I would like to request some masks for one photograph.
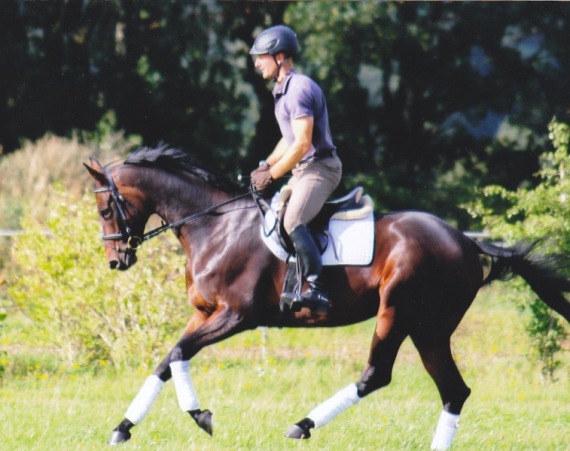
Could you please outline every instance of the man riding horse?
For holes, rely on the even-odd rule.
[[[329,128],[327,107],[323,93],[317,83],[308,77],[297,73],[293,67],[293,59],[298,53],[299,45],[295,32],[287,26],[279,25],[263,30],[257,37],[249,53],[255,57],[255,66],[261,73],[264,79],[271,79],[276,82],[273,92],[275,103],[275,115],[281,131],[282,137],[271,154],[251,173],[252,186],[258,191],[263,191],[277,179],[292,171],[288,185],[293,190],[284,216],[283,225],[292,242],[297,257],[300,261],[304,279],[308,282],[308,290],[299,297],[294,294],[295,274],[291,271],[286,281],[281,299],[294,310],[306,306],[326,314],[329,309],[329,298],[321,278],[322,263],[320,251],[307,226],[320,210],[327,199],[341,182],[342,164],[336,153]]]

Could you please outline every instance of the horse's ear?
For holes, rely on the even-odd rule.
[[[90,158],[91,167],[83,162],[83,164],[94,179],[101,184],[104,185],[108,184],[108,181],[106,177],[102,172],[102,167],[94,158]]]

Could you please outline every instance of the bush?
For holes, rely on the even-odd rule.
[[[164,235],[146,243],[139,253],[144,255],[144,261],[125,272],[109,271],[104,255],[93,193],[87,193],[78,201],[61,189],[54,189],[47,202],[48,215],[45,221],[35,221],[30,213],[23,219],[22,228],[27,232],[15,238],[12,253],[13,262],[8,291],[11,298],[36,325],[30,332],[38,342],[53,344],[66,364],[83,365],[112,363],[115,367],[149,365],[165,354],[170,344],[174,343],[189,314],[189,308],[186,304],[184,277],[184,257],[175,251],[180,247],[172,235]]]
[[[126,154],[127,150],[139,143],[138,138],[133,136],[125,137],[123,132],[113,132],[106,124],[110,119],[99,123],[98,131],[89,135],[84,132],[78,132],[81,138],[66,139],[49,134],[34,142],[27,142],[17,151],[0,158],[0,229],[17,229],[24,212],[38,220],[44,220],[47,213],[46,198],[54,183],[61,183],[67,191],[80,198],[86,186],[91,183],[91,179],[81,164],[93,156],[104,162],[112,161]],[[5,265],[4,257],[9,253],[10,239],[0,239],[0,271]]]
[[[125,137],[123,133],[104,129],[100,134],[91,134],[81,133],[81,139],[76,138],[68,139],[48,134],[36,141],[25,143],[20,150],[0,158],[0,213],[0,227],[17,227],[24,210],[29,210],[38,215],[46,209],[42,201],[54,183],[62,183],[68,191],[80,197],[91,179],[81,164],[91,156],[96,157],[104,162],[118,159],[140,142],[137,137]]]
[[[549,126],[549,137],[554,147],[553,151],[544,153],[541,158],[541,168],[538,174],[540,182],[535,188],[521,188],[515,191],[510,191],[500,186],[488,186],[481,190],[481,198],[467,206],[469,212],[475,217],[481,218],[487,232],[495,238],[512,242],[523,240],[530,241],[540,241],[543,252],[567,256],[570,252],[570,158],[568,151],[570,140],[570,126],[553,120]],[[530,303],[518,303],[522,309],[530,309],[531,317],[526,329],[536,350],[531,354],[541,365],[542,374],[548,379],[554,379],[554,373],[559,364],[554,355],[563,350],[561,343],[569,336],[565,325],[555,316],[532,293]],[[528,298],[529,290],[526,286],[523,298]]]

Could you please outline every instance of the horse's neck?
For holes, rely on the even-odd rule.
[[[191,216],[196,216],[188,223],[188,227],[181,227],[179,237],[188,255],[194,255],[201,254],[206,247],[210,253],[213,249],[226,249],[228,243],[234,240],[242,240],[244,232],[249,236],[247,225],[258,220],[253,207],[253,202],[244,199],[222,206],[217,213],[226,212],[222,214],[206,214],[199,216],[203,212],[232,199],[233,195],[212,187],[202,180],[189,181],[183,177],[169,175],[168,179],[150,172],[136,182],[147,194],[149,202],[154,205],[154,212],[167,224],[175,223]]]
[[[217,196],[215,190],[206,188],[203,182],[190,183],[182,177],[177,175],[168,174],[156,169],[152,169],[144,168],[147,172],[141,176],[137,183],[146,194],[148,201],[155,213],[166,223],[174,223],[184,218],[197,213],[206,209],[213,205]]]

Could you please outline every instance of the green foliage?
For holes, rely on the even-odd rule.
[[[8,355],[7,351],[3,350],[0,350],[0,380],[6,370],[7,355]],[[0,330],[4,328],[7,315],[6,313],[0,310]]]
[[[482,198],[467,205],[468,210],[473,216],[481,218],[484,225],[493,236],[512,242],[524,239],[536,240],[546,236],[550,238],[551,250],[566,252],[570,251],[570,159],[568,148],[570,137],[569,126],[553,120],[549,126],[549,136],[554,146],[554,151],[546,152],[541,156],[541,169],[537,173],[540,183],[534,188],[522,187],[514,191],[509,190],[502,186],[496,185],[487,186],[481,190]]]
[[[73,195],[79,197],[91,180],[82,163],[87,161],[89,157],[94,157],[105,163],[122,157],[137,144],[141,144],[137,137],[126,137],[123,132],[112,130],[113,116],[110,112],[100,121],[97,131],[92,133],[76,132],[74,138],[68,139],[48,134],[34,142],[28,141],[16,152],[3,156],[0,161],[0,228],[17,228],[25,211],[39,221],[45,216],[45,199],[53,183],[60,183]]]
[[[563,349],[561,345],[562,340],[567,338],[568,334],[563,325],[551,312],[545,304],[539,300],[535,300],[530,306],[532,314],[526,330],[530,337],[535,352],[531,355],[541,366],[541,373],[545,380],[552,381],[556,379],[555,374],[556,370],[562,365],[557,356]]]
[[[0,42],[4,44],[0,67],[3,78],[0,96],[0,149],[7,153],[19,148],[21,139],[36,139],[48,132],[70,137],[78,129],[98,133],[103,119],[113,117],[112,127],[141,136],[147,146],[162,140],[196,153],[203,161],[224,171],[246,173],[273,148],[280,135],[273,114],[272,83],[261,79],[246,51],[262,27],[287,22],[299,33],[302,55],[295,67],[319,81],[326,95],[333,137],[344,163],[346,189],[363,179],[369,181],[366,188],[387,209],[415,208],[434,211],[466,229],[472,219],[456,205],[471,198],[473,185],[499,183],[512,188],[529,179],[537,168],[537,156],[546,143],[546,120],[554,115],[566,114],[570,98],[570,49],[565,45],[570,21],[570,7],[554,2],[380,2],[376,1],[300,2],[202,2],[113,0],[104,2],[0,2]],[[18,205],[12,205],[12,216],[20,215]]]
[[[570,138],[570,127],[553,119],[549,126],[549,136],[554,147],[553,151],[544,153],[541,157],[541,168],[537,175],[541,182],[534,188],[523,187],[513,191],[497,185],[487,186],[481,190],[482,197],[467,206],[468,211],[474,216],[480,218],[486,229],[493,237],[512,243],[523,240],[530,241],[548,239],[542,242],[543,252],[566,255],[570,252],[570,157],[568,153]],[[531,337],[536,351],[534,355],[542,366],[542,373],[548,379],[553,379],[555,370],[560,365],[554,356],[562,351],[561,342],[568,337],[568,332],[559,319],[551,314],[537,299],[530,302],[531,318],[526,330]],[[526,303],[521,305],[525,309]]]
[[[327,96],[333,136],[343,158],[344,174],[357,174],[372,178],[368,188],[386,209],[419,208],[433,211],[465,229],[474,220],[456,206],[472,198],[474,187],[498,182],[512,188],[530,179],[537,168],[537,156],[546,143],[547,118],[565,113],[568,101],[558,102],[569,95],[559,89],[569,83],[559,65],[570,55],[562,45],[564,24],[569,20],[569,9],[555,6],[537,11],[536,5],[512,3],[507,6],[492,3],[385,2],[361,1],[357,2],[296,2],[287,9],[285,17],[298,31],[303,45],[302,68],[320,82]],[[553,76],[562,84],[555,87],[544,83],[544,78]]]
[[[68,364],[79,365],[111,363],[117,367],[153,363],[166,352],[167,344],[173,342],[189,313],[184,294],[183,257],[176,254],[177,243],[173,237],[149,241],[138,253],[144,253],[145,262],[124,273],[113,272],[108,269],[99,235],[98,220],[91,193],[87,193],[78,202],[62,190],[54,189],[48,201],[48,215],[46,221],[36,222],[29,216],[22,221],[22,228],[27,231],[15,239],[13,247],[13,268],[9,285],[9,296],[35,322],[29,333],[40,343],[49,343],[56,347],[62,359]]]

